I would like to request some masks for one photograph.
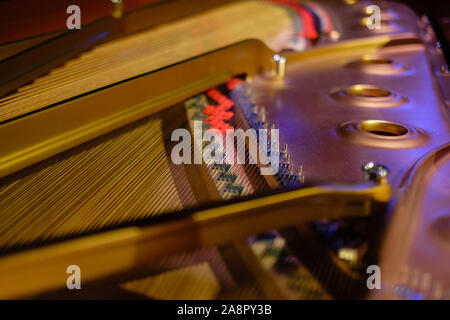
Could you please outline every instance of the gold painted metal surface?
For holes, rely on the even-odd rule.
[[[173,166],[170,161],[170,135],[172,130],[186,125],[185,115],[172,107],[165,112],[148,118],[77,147],[12,176],[0,180],[0,247],[4,249],[14,247],[26,246],[32,243],[52,240],[104,228],[113,225],[130,222],[134,219],[155,216],[193,206],[197,203],[182,167]]]
[[[244,73],[252,75],[271,67],[270,57],[274,54],[260,42],[255,40],[249,40],[173,66],[115,85],[112,89],[103,90],[2,125],[0,125],[0,176],[4,176],[115,129],[161,110],[190,96],[224,82],[234,75]]]
[[[197,212],[187,218],[151,226],[125,228],[79,239],[7,256],[0,260],[0,297],[10,298],[60,287],[67,275],[57,270],[65,270],[68,261],[75,261],[84,271],[83,277],[87,281],[127,270],[146,261],[172,253],[208,246],[218,245],[260,232],[293,224],[330,217],[335,218],[354,217],[375,213],[376,207],[371,207],[377,202],[385,202],[390,200],[390,188],[389,184],[377,185],[370,183],[354,186],[342,186],[316,187],[301,189],[249,200]],[[293,207],[301,208],[301,211],[292,210]],[[19,288],[17,282],[22,284]]]
[[[76,59],[70,61],[62,67],[52,70],[50,74],[37,79],[31,84],[19,89],[18,92],[0,99],[0,122],[2,122],[45,107],[144,73],[154,71],[217,49],[250,39],[258,39],[267,45],[273,50],[281,50],[286,39],[293,33],[291,17],[285,9],[260,1],[244,1],[244,2],[229,4],[173,23],[167,24],[120,39],[100,45]],[[252,18],[248,19],[249,14]]]
[[[265,107],[265,116],[275,127],[280,128],[280,144],[288,144],[290,149],[290,159],[295,168],[302,164],[311,180],[337,181],[350,183],[358,181],[360,165],[370,160],[388,165],[391,169],[390,181],[395,187],[399,184],[403,176],[420,156],[449,140],[450,127],[445,110],[446,108],[438,87],[434,81],[428,60],[428,50],[419,38],[412,39],[410,34],[387,37],[377,37],[344,42],[287,56],[288,60],[284,82],[273,82],[264,75],[253,76],[249,85],[255,104]],[[338,88],[347,87],[360,83],[368,84],[394,92],[407,98],[408,102],[395,107],[366,107],[335,100],[329,95]],[[374,54],[411,68],[403,73],[397,74],[372,74],[350,67],[349,63],[360,60],[364,55]],[[385,121],[400,124],[408,129],[408,134],[392,137],[374,134],[359,129],[359,124],[365,121]],[[342,130],[348,123],[353,130]]]
[[[248,41],[120,83],[72,101],[64,102],[46,110],[0,125],[0,177],[52,156],[57,156],[3,178],[0,190],[0,207],[6,212],[0,221],[0,245],[12,247],[73,236],[138,219],[189,208],[205,199],[218,199],[217,191],[201,170],[188,172],[186,167],[175,170],[169,165],[167,139],[162,112],[172,114],[167,107],[227,80],[237,74],[245,73],[249,76],[248,91],[257,107],[265,107],[265,117],[280,130],[280,142],[289,144],[290,165],[303,165],[308,180],[332,181],[351,183],[360,182],[362,164],[372,161],[386,165],[391,169],[390,184],[317,187],[296,190],[207,209],[160,224],[148,220],[146,225],[128,227],[6,255],[0,259],[0,297],[23,297],[65,285],[67,261],[75,261],[83,269],[83,277],[88,281],[118,274],[168,254],[204,247],[223,245],[257,233],[319,220],[365,217],[374,212],[379,217],[379,201],[386,205],[391,199],[391,190],[398,201],[386,239],[380,239],[383,250],[380,262],[387,272],[390,288],[382,292],[383,297],[394,297],[402,264],[409,263],[405,284],[413,286],[418,283],[416,275],[438,278],[433,288],[424,289],[431,298],[442,298],[448,275],[434,261],[448,259],[447,212],[448,201],[445,176],[448,171],[448,146],[433,152],[449,141],[448,105],[444,100],[448,93],[435,78],[437,58],[420,36],[415,17],[408,9],[400,6],[398,22],[385,24],[381,31],[371,32],[359,26],[361,7],[358,3],[345,9],[346,17],[358,17],[338,20],[337,28],[345,41],[331,44],[335,39],[319,39],[319,48],[296,54],[286,54],[287,64],[284,77],[275,81],[271,75],[273,52],[258,41]],[[402,98],[400,104],[384,106],[381,100],[394,97]],[[184,119],[172,115],[174,128],[185,126]],[[342,89],[347,93],[346,99],[333,99],[333,93]],[[87,141],[128,124],[129,126],[93,141]],[[429,151],[431,155],[417,165],[416,161]],[[56,155],[83,142],[87,144]],[[27,192],[33,192],[33,201],[28,201]],[[123,76],[129,73],[115,71],[111,74]],[[364,97],[355,104],[353,99],[359,95]],[[188,182],[180,189],[180,179]],[[261,273],[261,268],[252,268],[255,273]],[[413,182],[406,182],[413,172]],[[162,202],[163,195],[170,199]]]
[[[450,262],[449,220],[450,216],[450,187],[448,178],[450,173],[450,144],[447,143],[426,154],[418,161],[404,180],[396,195],[400,200],[393,213],[393,217],[386,234],[386,239],[380,253],[380,266],[383,270],[384,284],[383,289],[373,293],[368,296],[373,299],[408,299],[408,294],[414,294],[422,299],[450,299],[450,280],[448,276],[448,266]]]
[[[389,166],[391,170],[390,181],[397,199],[401,199],[390,217],[386,238],[379,238],[383,248],[379,263],[383,273],[387,273],[387,287],[378,294],[369,294],[368,298],[410,299],[412,293],[427,299],[449,299],[448,271],[435,261],[448,261],[448,244],[442,234],[448,220],[448,187],[445,181],[448,173],[448,147],[444,147],[450,140],[450,128],[446,100],[449,90],[448,82],[439,78],[439,66],[443,59],[442,54],[436,53],[433,41],[424,41],[418,30],[413,33],[399,33],[387,36],[385,43],[375,46],[376,38],[369,38],[336,44],[336,51],[333,46],[289,56],[284,83],[273,83],[263,76],[253,77],[250,86],[256,105],[265,106],[265,116],[279,129],[282,142],[290,145],[291,162],[295,165],[302,164],[310,178],[350,182],[359,180],[358,165],[369,160]],[[367,97],[366,102],[352,103],[351,99],[333,99],[331,95],[339,89],[348,88],[361,84],[366,84],[376,88],[382,88],[406,98],[403,103],[396,106],[384,107],[378,97]],[[361,61],[369,56],[389,62],[390,68],[362,65]],[[416,170],[417,162],[425,153],[430,155],[421,166],[425,170],[420,174],[414,174],[414,183],[405,183]]]

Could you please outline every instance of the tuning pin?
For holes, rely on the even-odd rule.
[[[263,106],[258,106],[257,112],[256,112],[258,116],[258,118],[261,122],[265,122],[266,118],[265,117],[265,107]]]
[[[113,7],[112,16],[117,19],[118,19],[122,18],[123,14],[123,4],[122,0],[110,0],[113,5]]]
[[[332,41],[336,41],[340,39],[341,35],[338,31],[334,30],[332,30],[329,34],[329,36]]]
[[[289,169],[289,174],[292,175],[293,175],[293,168],[294,168],[293,164],[289,164],[288,171]]]
[[[277,79],[283,79],[285,75],[286,65],[286,61],[288,60],[284,57],[278,54],[275,54],[272,58],[272,59],[274,63],[274,74]]]

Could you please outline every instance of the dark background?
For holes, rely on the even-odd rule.
[[[77,4],[81,6],[91,8],[85,12],[81,22],[85,24],[102,17],[110,15],[112,4],[109,0],[0,0],[0,45],[10,42],[50,32],[61,30],[65,28],[66,7],[71,4]],[[448,61],[449,61],[450,25],[450,0],[387,0],[406,4],[415,10],[418,15],[426,14],[430,20],[442,45]],[[157,5],[166,2],[174,2],[177,0],[124,0],[124,11],[127,12],[148,5]],[[63,15],[63,19],[55,19],[59,15]]]
[[[437,35],[443,47],[447,61],[448,63],[450,60],[450,1],[449,0],[390,0],[393,1],[403,3],[414,9],[419,16],[425,14],[427,15],[430,20]]]

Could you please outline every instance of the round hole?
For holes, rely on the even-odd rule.
[[[405,127],[401,125],[395,123],[383,121],[368,120],[360,123],[359,127],[366,132],[374,135],[390,137],[394,137],[403,136],[409,133],[409,130]]]
[[[337,135],[345,139],[354,143],[378,148],[389,149],[403,149],[414,148],[424,144],[429,140],[429,136],[426,133],[419,129],[401,124],[383,120],[354,120],[339,124],[335,130]]]
[[[389,97],[393,94],[390,91],[383,89],[371,86],[359,85],[355,85],[351,87],[350,87],[348,91],[350,95],[358,97],[369,98],[384,98]]]
[[[389,59],[376,55],[364,55],[361,59],[348,63],[347,67],[360,70],[360,71],[373,74],[388,75],[401,74],[409,69],[401,64]]]
[[[393,61],[388,59],[378,58],[365,57],[361,59],[361,61],[362,63],[375,65],[386,66],[391,66],[393,63]]]
[[[393,107],[399,106],[409,101],[407,98],[402,96],[395,92],[372,85],[366,84],[356,84],[345,88],[337,88],[331,91],[330,95],[333,99],[351,105],[362,107],[376,108]]]

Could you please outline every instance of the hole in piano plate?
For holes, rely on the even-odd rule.
[[[401,149],[414,148],[423,145],[429,141],[429,135],[425,132],[423,130],[398,123],[382,120],[364,120],[356,121],[352,120],[339,124],[335,130],[336,134],[341,137],[350,142],[378,148],[389,149]]]
[[[401,64],[393,61],[393,60],[378,56],[379,55],[364,55],[361,59],[348,63],[347,67],[361,71],[366,73],[386,75],[391,75],[403,73],[409,69]]]
[[[393,63],[393,61],[388,59],[376,58],[364,57],[366,58],[361,59],[361,62],[364,63],[379,65],[392,65]]]
[[[393,137],[403,136],[409,133],[410,131],[409,129],[399,124],[394,123],[386,121],[371,120],[367,120],[360,123],[359,126],[360,129],[368,133],[380,136]]]
[[[407,98],[402,96],[395,92],[369,84],[356,84],[346,88],[336,89],[330,93],[331,97],[338,101],[351,105],[362,107],[382,108],[383,107],[393,107],[401,105],[409,101]]]
[[[370,86],[359,85],[355,85],[351,87],[350,87],[348,91],[350,95],[360,97],[369,98],[373,98],[388,97],[392,96],[392,92],[388,90]]]

